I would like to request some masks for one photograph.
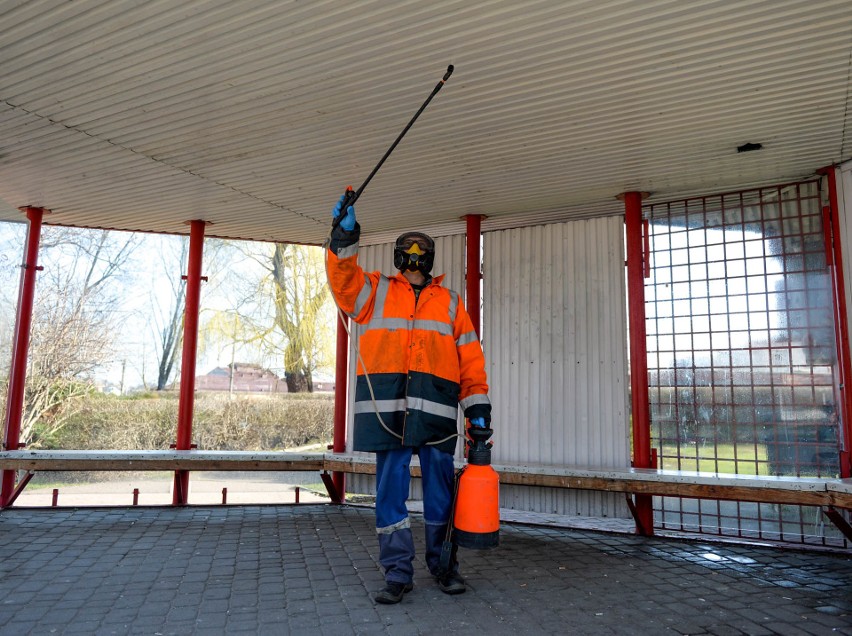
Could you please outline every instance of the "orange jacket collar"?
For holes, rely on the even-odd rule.
[[[445,273],[437,276],[432,277],[430,284],[442,285],[441,284],[445,277]],[[406,277],[404,276],[402,272],[398,272],[398,273],[391,277],[396,279],[410,284]]]

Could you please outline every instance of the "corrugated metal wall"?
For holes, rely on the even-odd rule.
[[[624,269],[623,222],[620,217],[605,218],[500,231],[484,234],[483,340],[494,409],[494,463],[617,466],[629,466],[626,319]],[[504,486],[501,490],[501,506],[520,510],[582,516],[629,516],[623,495],[553,489]],[[459,235],[437,239],[435,273],[447,273],[446,286],[464,293],[464,237]],[[391,244],[362,247],[358,260],[366,270],[393,272]],[[374,492],[374,478],[350,475],[347,489],[353,492]],[[420,497],[419,482],[413,482],[411,497]],[[346,437],[352,440],[352,419],[350,415]],[[350,352],[350,375],[354,374],[354,354]]]
[[[443,285],[464,296],[465,248],[465,239],[463,235],[436,238],[436,254],[433,275],[446,274]],[[397,271],[393,268],[393,242],[368,246],[362,246],[359,253],[359,264],[367,271],[379,270],[389,276]],[[352,492],[367,493],[375,493],[375,480],[373,476],[348,475],[347,490]],[[353,437],[353,417],[350,411],[347,420],[347,451],[352,452],[351,441]],[[356,350],[351,344],[349,359],[349,377],[354,378],[356,366]],[[412,498],[419,498],[421,494],[419,480],[412,482]],[[348,400],[351,405],[354,398],[354,383],[350,383]],[[358,343],[357,328],[353,332],[354,336],[353,341]],[[457,455],[461,458],[459,443]]]
[[[500,231],[484,235],[484,346],[489,372],[490,390],[495,416],[494,462],[509,464],[536,463],[627,467],[630,462],[628,435],[628,389],[623,222],[620,216]],[[569,515],[625,517],[629,515],[623,495],[617,494],[522,487],[502,487],[500,504],[506,508]]]

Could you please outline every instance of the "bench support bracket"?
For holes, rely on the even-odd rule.
[[[635,521],[637,534],[644,536],[654,536],[653,527],[646,528],[643,522],[643,518],[645,517],[635,503],[631,494],[627,492],[626,497],[627,505]]]
[[[842,514],[833,506],[827,506],[822,508],[823,513],[828,517],[847,539],[847,540],[852,541],[852,527]]]
[[[320,475],[330,497],[333,503],[340,504],[344,502],[343,493],[339,493],[332,474],[324,470]]]
[[[34,471],[28,471],[24,476],[17,484],[14,490],[11,494],[9,499],[4,507],[11,507],[20,494],[21,494],[34,475]]]

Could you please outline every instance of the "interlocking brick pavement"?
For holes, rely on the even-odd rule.
[[[503,523],[500,549],[484,552],[461,551],[462,570],[470,585],[466,595],[444,596],[428,575],[421,554],[416,565],[415,589],[397,606],[374,605],[371,595],[382,586],[372,510],[358,507],[307,504],[295,506],[256,506],[101,509],[10,509],[0,514],[0,634],[300,634],[331,636],[361,634],[487,634],[491,636],[531,634],[711,634],[852,634],[852,555],[671,538],[644,538],[633,535]],[[422,518],[414,516],[411,525],[422,542]]]

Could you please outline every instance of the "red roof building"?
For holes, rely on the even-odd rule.
[[[206,374],[196,377],[195,388],[199,391],[228,391],[252,393],[287,393],[287,386],[285,380],[279,377],[271,371],[263,368],[259,365],[243,363],[236,363],[223,367],[218,367]]]

